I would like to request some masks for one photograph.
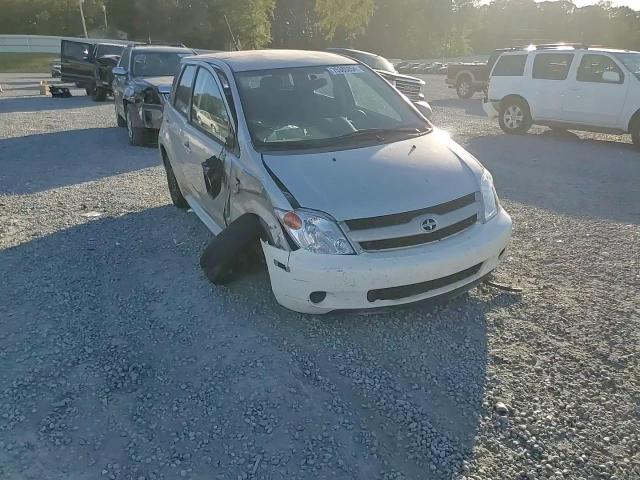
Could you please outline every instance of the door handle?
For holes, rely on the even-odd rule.
[[[188,150],[190,150],[190,143],[188,139],[184,139],[183,142],[184,147]]]
[[[567,90],[572,91],[579,91],[582,89],[578,86],[571,86],[567,88],[569,89]]]

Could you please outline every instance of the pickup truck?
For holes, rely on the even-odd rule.
[[[493,67],[502,53],[512,49],[497,49],[490,57],[487,63],[478,62],[468,63],[449,63],[447,75],[445,82],[451,88],[455,88],[457,95],[461,98],[466,99],[470,98],[478,91],[486,91],[489,84],[489,76]]]
[[[113,80],[112,69],[116,66],[127,43],[90,43],[81,41],[61,40],[61,78],[63,82],[75,83],[79,87],[85,89],[87,94],[96,102],[104,101],[108,95],[112,94],[112,84]]]

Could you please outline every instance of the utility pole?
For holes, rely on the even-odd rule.
[[[103,3],[102,8],[102,10],[104,15],[104,19],[105,31],[108,30],[107,12],[106,4],[105,6]]]
[[[79,0],[79,5],[82,22],[83,26],[84,34],[85,38],[88,38],[88,36],[86,24],[83,10],[83,6],[84,0]]]

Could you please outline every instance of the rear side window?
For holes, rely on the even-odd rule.
[[[174,107],[183,115],[188,118],[189,117],[190,101],[194,77],[195,75],[196,67],[192,65],[187,65],[183,70],[175,92],[174,103]]]
[[[504,55],[501,56],[492,73],[492,76],[523,76],[527,57],[527,55]]]
[[[575,54],[567,53],[545,53],[536,55],[533,67],[533,79],[556,80],[566,80]]]

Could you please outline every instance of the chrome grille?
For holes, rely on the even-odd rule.
[[[421,90],[422,87],[420,83],[414,82],[409,80],[401,79],[396,79],[395,83],[397,90],[406,96],[412,101],[418,101]]]
[[[343,222],[343,227],[352,241],[363,251],[374,252],[419,246],[445,239],[468,229],[477,223],[480,213],[480,199],[478,194],[472,193],[450,201],[422,209],[401,213],[369,218],[347,220]],[[437,227],[432,230],[426,230],[423,225],[426,220],[436,223]]]

